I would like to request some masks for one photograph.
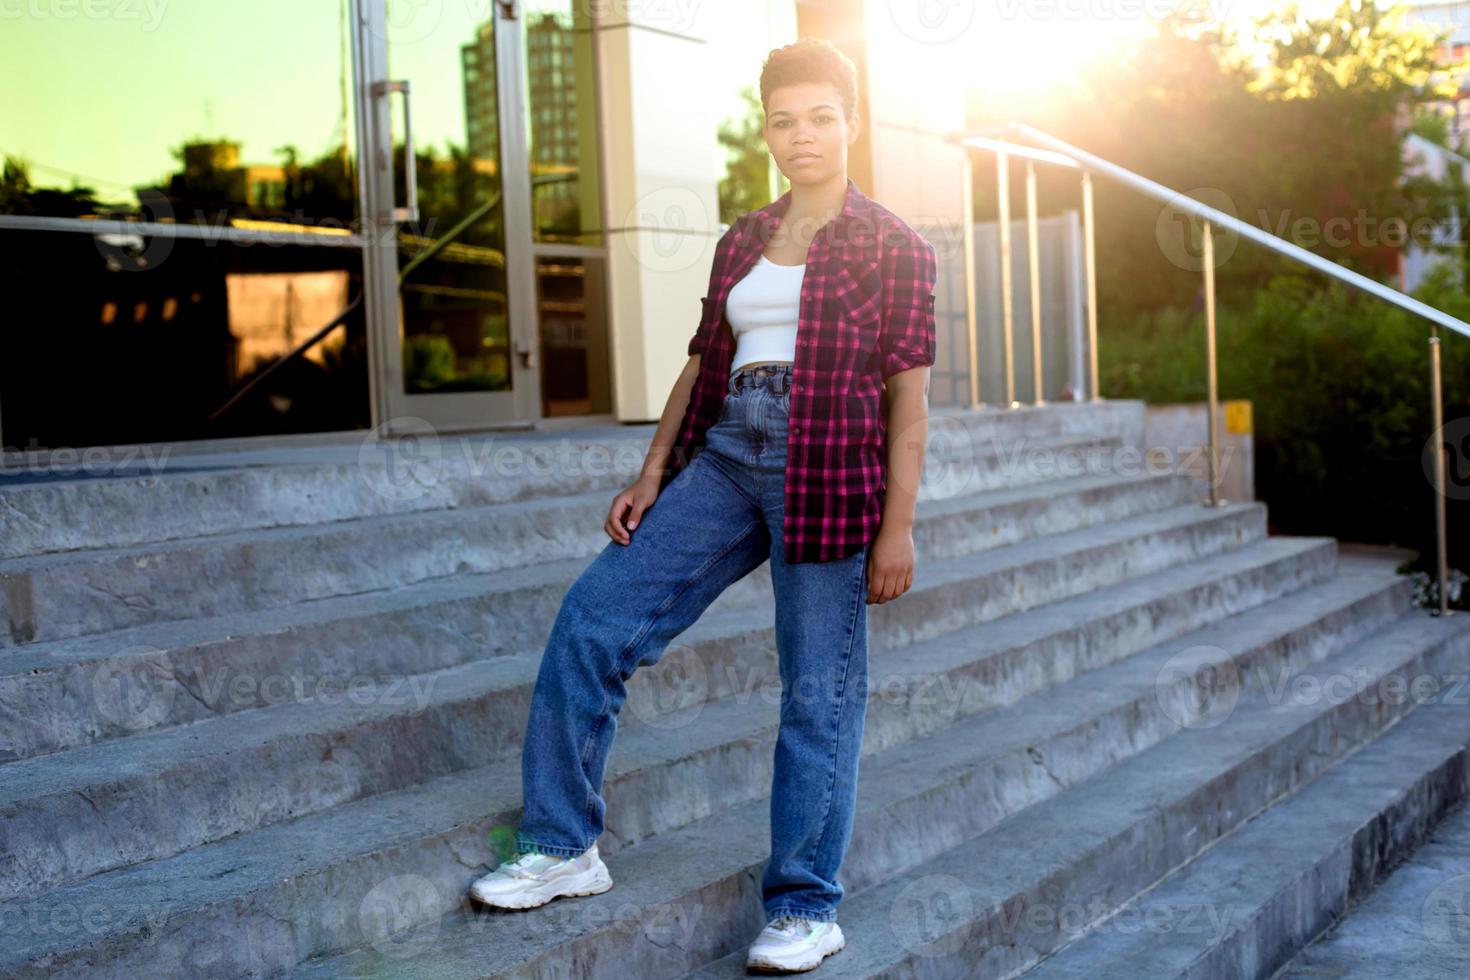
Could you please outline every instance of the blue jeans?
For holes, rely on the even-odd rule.
[[[656,664],[672,640],[689,627],[725,589],[770,559],[782,693],[770,805],[771,855],[762,879],[762,900],[769,921],[783,914],[833,921],[844,890],[836,876],[850,841],[867,696],[867,548],[837,561],[786,564],[782,542],[790,364],[734,372],[718,421],[708,431],[705,447],[645,511],[627,546],[611,541],[580,575],[563,600],[539,668],[522,752],[524,811],[515,839],[519,848],[566,856],[580,854],[596,842],[604,830],[604,802],[599,792],[628,680],[638,666]]]

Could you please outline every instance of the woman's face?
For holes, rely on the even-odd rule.
[[[828,83],[806,82],[774,89],[768,97],[764,134],[767,144],[781,171],[792,184],[819,183],[847,170],[847,147],[858,137],[857,118],[844,119],[841,100],[836,87]]]

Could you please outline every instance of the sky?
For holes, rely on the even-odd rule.
[[[0,82],[13,96],[0,116],[0,152],[27,157],[38,186],[69,187],[74,179],[94,187],[104,200],[132,201],[131,186],[160,179],[177,168],[168,150],[186,139],[231,138],[243,141],[242,158],[249,163],[277,163],[276,147],[291,143],[310,159],[339,143],[343,60],[341,0],[250,0],[246,4],[203,0],[102,0],[73,4],[33,0],[0,0]],[[390,0],[390,73],[412,80],[415,138],[419,146],[465,141],[459,48],[489,16],[492,0]],[[1052,52],[1064,44],[1094,45],[1103,34],[1138,29],[1138,19],[1108,14],[1149,0],[977,0],[975,36],[1003,43],[1009,57],[1023,59],[1028,46]],[[756,83],[762,57],[792,28],[753,0],[725,0],[706,11],[711,70],[729,79],[730,102],[718,108],[724,117],[738,110],[738,86]],[[1242,18],[1260,11],[1278,0],[1200,0],[1225,17]],[[1304,11],[1331,10],[1336,0],[1301,0]],[[1057,11],[1094,11],[1090,21],[1057,18]],[[525,7],[561,9],[559,0],[534,0]]]

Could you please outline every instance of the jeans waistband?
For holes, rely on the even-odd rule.
[[[740,369],[730,374],[728,390],[732,394],[738,394],[741,390],[758,386],[768,387],[772,394],[779,397],[787,393],[790,389],[793,370],[793,364],[772,364]]]

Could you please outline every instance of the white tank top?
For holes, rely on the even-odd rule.
[[[735,353],[731,363],[731,373],[747,363],[775,361],[794,362],[799,318],[801,288],[806,265],[789,266],[775,263],[761,255],[752,270],[732,288],[726,299],[726,314],[737,342]]]

